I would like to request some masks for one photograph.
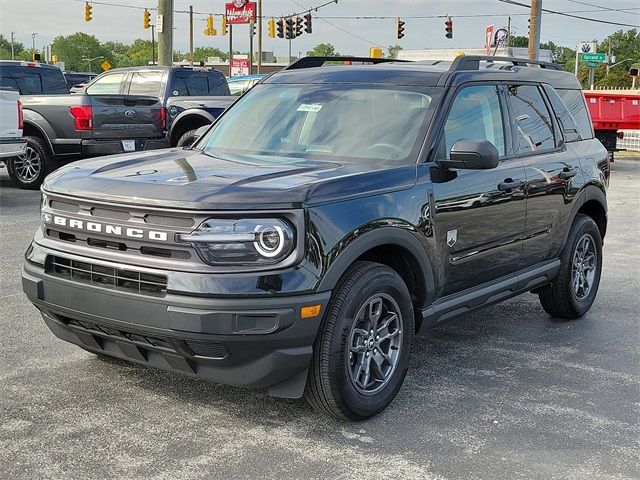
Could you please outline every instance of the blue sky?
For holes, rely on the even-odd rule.
[[[505,26],[511,14],[514,34],[527,35],[527,9],[493,0],[474,1],[468,0],[435,1],[427,0],[339,0],[338,4],[332,4],[320,9],[314,22],[312,35],[304,35],[293,42],[293,52],[305,52],[318,43],[332,43],[342,53],[367,54],[370,46],[399,44],[406,48],[470,48],[483,46],[485,25]],[[0,0],[0,32],[8,38],[11,31],[15,31],[17,40],[30,47],[32,33],[37,31],[36,44],[39,48],[59,34],[69,34],[80,31],[95,35],[102,41],[113,40],[129,42],[136,38],[148,38],[151,31],[142,29],[142,10],[93,4],[93,22],[84,22],[84,3],[76,0]],[[640,31],[640,0],[543,0],[543,7],[564,12],[582,11],[576,15],[636,25]],[[545,13],[543,17],[542,40],[573,47],[581,41],[603,38],[616,30],[631,28],[584,21]],[[187,10],[191,3],[198,14],[195,23],[195,46],[213,46],[226,50],[229,44],[226,37],[204,37],[203,32],[206,14],[223,12],[224,0],[175,0],[175,10]],[[289,14],[321,4],[327,0],[263,0],[264,16],[276,16]],[[183,51],[188,49],[188,15],[177,12],[174,47]],[[401,40],[395,40],[395,18],[364,20],[333,18],[354,15],[403,17],[406,23],[405,37]],[[444,20],[407,18],[411,16],[427,16],[431,15],[451,15],[454,23],[454,37],[451,41],[444,37]],[[264,50],[275,50],[276,55],[286,55],[287,41],[280,39],[268,39],[265,26]],[[234,32],[234,47],[241,50],[248,49],[248,28],[240,25]],[[101,0],[108,2],[152,8],[157,6],[157,0]],[[625,12],[607,11],[597,6],[619,9],[633,9]],[[490,15],[486,17],[466,18],[455,15]],[[519,0],[528,4],[530,0]]]

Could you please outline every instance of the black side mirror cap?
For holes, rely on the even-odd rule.
[[[490,142],[486,140],[464,139],[464,138],[457,141],[452,147],[450,153],[450,159],[440,160],[437,162],[442,166],[447,168],[466,169],[492,169],[497,167],[499,160],[499,154],[495,146]]]

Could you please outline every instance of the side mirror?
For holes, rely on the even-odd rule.
[[[486,140],[482,140],[466,139],[464,138],[457,141],[452,147],[450,153],[450,159],[446,160],[439,160],[438,163],[442,166],[447,168],[466,169],[491,169],[497,167],[499,159],[499,154],[495,146],[490,142]]]

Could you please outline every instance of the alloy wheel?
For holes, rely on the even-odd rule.
[[[396,301],[389,295],[381,293],[373,296],[364,303],[356,314],[349,337],[349,354],[347,358],[349,375],[352,383],[359,392],[368,395],[378,392],[388,384],[397,366],[400,356],[402,345],[402,319],[400,309]]]
[[[572,284],[574,295],[579,299],[585,298],[590,292],[593,285],[596,273],[597,257],[596,246],[593,237],[586,232],[579,240],[574,251],[572,266]]]
[[[15,158],[13,162],[13,170],[16,177],[23,183],[30,183],[37,179],[43,167],[41,155],[34,148],[27,144],[26,150],[24,154]]]

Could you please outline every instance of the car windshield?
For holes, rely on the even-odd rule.
[[[436,88],[343,84],[331,85],[259,84],[242,97],[220,120],[196,147],[207,153],[219,157],[258,156],[264,161],[282,161],[282,157],[301,159],[327,159],[354,162],[376,160],[398,162],[415,160],[424,135],[424,128],[431,113]]]

